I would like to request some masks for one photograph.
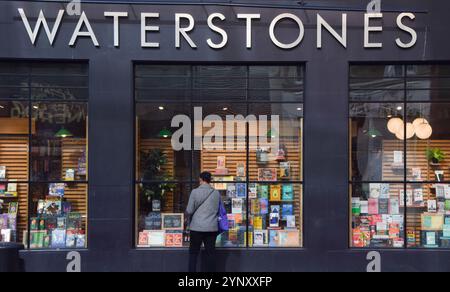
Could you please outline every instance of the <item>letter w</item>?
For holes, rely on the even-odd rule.
[[[65,12],[64,10],[59,10],[59,12],[52,30],[50,32],[50,29],[46,19],[42,10],[40,11],[38,19],[35,26],[33,31],[31,27],[27,17],[23,9],[18,7],[18,10],[28,34],[33,45],[35,45],[35,43],[40,31],[41,25],[43,26],[48,38],[50,45],[53,45],[54,40],[58,31],[63,17]]]

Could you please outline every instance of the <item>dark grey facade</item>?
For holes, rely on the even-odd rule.
[[[348,96],[348,65],[353,62],[404,63],[439,62],[450,61],[449,17],[450,5],[447,1],[387,1],[383,3],[384,21],[384,32],[374,36],[373,40],[382,41],[384,45],[382,49],[365,49],[363,27],[367,1],[355,1],[311,1],[318,7],[300,6],[293,8],[289,5],[295,1],[278,1],[281,7],[275,8],[242,5],[216,5],[218,1],[202,1],[203,5],[188,2],[171,5],[154,4],[150,1],[138,4],[110,3],[82,3],[82,10],[86,12],[100,44],[96,48],[88,38],[80,38],[73,48],[68,44],[79,17],[66,15],[53,46],[49,45],[45,34],[41,33],[35,46],[31,44],[17,9],[24,8],[33,24],[42,8],[48,16],[55,15],[64,4],[33,1],[0,1],[0,60],[77,60],[89,62],[90,89],[89,112],[89,249],[81,251],[82,271],[187,271],[187,250],[136,250],[133,245],[134,215],[134,129],[133,64],[137,62],[205,63],[302,63],[306,64],[304,182],[304,249],[225,249],[220,251],[220,269],[226,271],[365,271],[369,262],[366,258],[369,250],[349,249],[349,193]],[[450,271],[450,250],[377,250],[381,253],[382,271]],[[277,15],[286,12],[295,13],[305,22],[305,39],[296,49],[284,50],[276,47],[269,39],[269,22]],[[22,251],[26,271],[66,271],[66,251]],[[336,28],[340,27],[341,13],[349,13],[348,48],[343,48],[329,33],[324,33],[323,49],[316,49],[316,17],[318,12]],[[199,47],[192,50],[185,41],[179,50],[175,48],[174,27],[174,13],[191,13],[197,21],[195,30],[190,34]],[[161,43],[159,49],[141,48],[139,12],[160,12],[160,32],[151,36]],[[218,11],[227,16],[226,29],[229,35],[228,45],[219,51],[207,47],[206,40],[218,36],[206,27],[207,14]],[[395,42],[396,37],[409,38],[396,27],[395,20],[400,12],[411,12],[417,14],[412,26],[418,31],[418,42],[412,49],[400,49]],[[245,49],[245,22],[236,20],[236,13],[261,13],[262,18],[254,27],[253,49]],[[121,45],[117,48],[113,46],[113,21],[103,16],[104,11],[128,11],[131,17],[121,20]],[[280,38],[288,40],[295,39],[298,33],[296,26],[284,26],[278,31]]]

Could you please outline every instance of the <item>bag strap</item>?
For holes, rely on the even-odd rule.
[[[196,209],[191,216],[191,219],[199,209],[211,196],[216,190],[214,188],[208,195],[201,203]]]

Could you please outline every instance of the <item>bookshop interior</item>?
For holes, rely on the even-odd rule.
[[[70,249],[86,247],[87,215],[87,114],[88,86],[88,66],[80,64],[8,62],[0,62],[0,225],[2,242],[21,242],[28,249]]]

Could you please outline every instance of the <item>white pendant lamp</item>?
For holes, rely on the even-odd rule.
[[[414,126],[417,130],[417,126],[418,127],[423,124],[429,124],[429,123],[426,119],[422,118],[418,118],[414,120],[413,123]]]
[[[407,123],[406,126],[406,139],[411,139],[415,134],[415,129],[412,123]],[[396,137],[401,140],[404,140],[405,138],[404,132],[405,132],[404,128],[402,128],[396,133]]]
[[[402,119],[398,118],[391,118],[388,122],[387,127],[390,133],[391,132],[392,134],[396,134],[401,131],[404,127],[404,123]]]
[[[424,140],[428,139],[432,136],[433,130],[430,124],[426,123],[421,123],[423,124],[420,124],[416,127],[415,128],[416,135],[419,139]]]

